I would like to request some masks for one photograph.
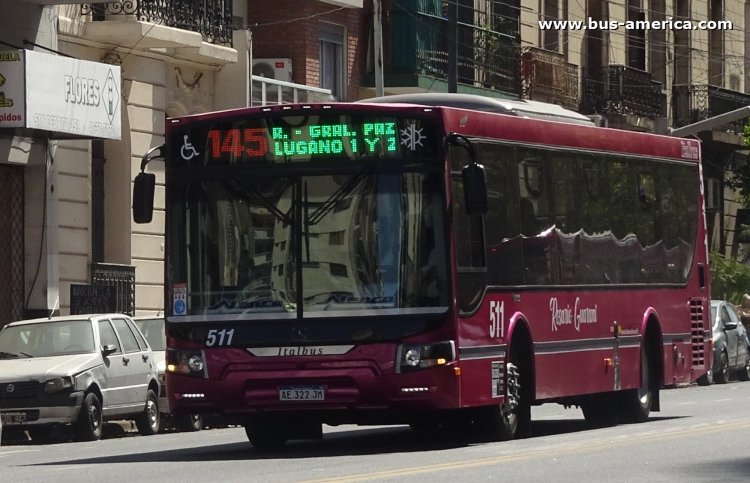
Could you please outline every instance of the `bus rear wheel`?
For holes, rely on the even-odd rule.
[[[625,423],[637,423],[644,422],[648,419],[654,399],[654,390],[651,386],[649,359],[645,350],[641,350],[641,386],[637,389],[623,391],[620,395],[621,408],[620,413],[621,421]]]
[[[247,419],[244,425],[246,434],[251,444],[259,451],[269,451],[281,449],[286,445],[288,439],[286,431],[283,424],[274,424],[274,418],[266,416],[255,416]]]

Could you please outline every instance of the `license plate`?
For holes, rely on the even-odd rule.
[[[26,421],[26,413],[4,413],[0,415],[0,419],[3,425],[13,425],[24,424]]]
[[[321,401],[325,400],[325,391],[323,386],[281,386],[279,389],[279,399],[282,401]]]

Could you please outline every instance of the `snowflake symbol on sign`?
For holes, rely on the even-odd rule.
[[[417,146],[424,147],[423,142],[427,137],[422,135],[422,129],[417,129],[413,123],[407,127],[400,130],[401,141],[401,145],[407,146],[411,151],[416,151]]]

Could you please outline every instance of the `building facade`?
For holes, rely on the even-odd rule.
[[[138,226],[131,221],[132,181],[147,150],[162,144],[166,117],[265,103],[328,99],[357,100],[375,95],[376,77],[382,75],[385,94],[454,90],[501,98],[528,99],[559,104],[588,115],[610,127],[663,133],[750,104],[749,45],[750,2],[723,0],[456,0],[175,0],[72,3],[68,0],[6,0],[15,15],[0,18],[0,59],[12,59],[12,52],[30,52],[119,72],[118,91],[119,135],[86,132],[70,136],[69,125],[19,126],[12,125],[13,79],[0,77],[0,203],[0,249],[0,323],[54,312],[69,313],[78,302],[71,300],[71,286],[114,282],[118,287],[117,309],[142,314],[163,311],[164,209],[163,164],[156,160],[147,168],[157,175],[156,211],[153,223]],[[745,118],[696,133],[702,139],[711,249],[733,256],[738,251],[737,227],[750,219],[724,182],[734,169],[748,162],[741,134]],[[27,80],[22,96],[43,93],[52,74],[42,73]],[[610,22],[664,22],[660,28],[610,28]],[[679,29],[668,21],[713,22],[714,28]],[[594,22],[595,29],[572,24],[542,25],[541,21]],[[376,55],[382,37],[382,63]],[[10,62],[0,62],[0,76]]]
[[[119,73],[117,86],[120,130],[117,136],[61,135],[52,124],[44,130],[0,124],[0,194],[5,209],[0,216],[0,245],[6,255],[0,263],[0,324],[27,317],[82,310],[80,299],[71,295],[71,287],[110,284],[117,286],[116,310],[149,315],[163,311],[164,210],[163,163],[152,161],[147,169],[157,175],[156,209],[153,223],[138,226],[132,222],[132,180],[140,169],[141,158],[148,150],[163,143],[166,117],[252,105],[253,26],[273,22],[274,18],[249,16],[248,2],[235,0],[118,1],[73,3],[69,0],[8,0],[15,15],[0,20],[0,52],[42,52],[54,58],[76,59],[114,68]],[[324,20],[309,37],[308,56],[299,56],[297,51],[276,51],[261,31],[257,32],[257,58],[290,57],[296,62],[295,78],[298,83],[334,88],[341,98],[352,99],[358,91],[357,42],[359,33],[361,0],[328,0],[282,5],[268,1],[266,9],[281,18],[307,17]],[[4,115],[7,89],[0,80],[0,115]],[[277,41],[289,33],[289,27],[275,32],[269,24],[268,30]],[[45,75],[27,81],[39,92],[45,81]],[[330,98],[329,90],[318,88],[322,98]],[[303,93],[304,84],[293,87]]]

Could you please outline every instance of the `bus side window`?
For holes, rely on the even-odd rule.
[[[539,233],[541,226],[536,216],[534,207],[532,201],[527,198],[520,198],[520,205],[521,234],[525,236],[534,236]]]

